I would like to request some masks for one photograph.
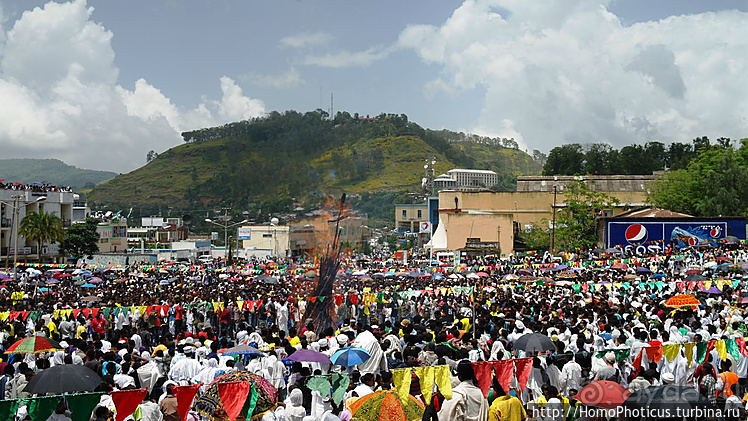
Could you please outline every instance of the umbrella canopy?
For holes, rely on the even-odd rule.
[[[86,288],[96,288],[97,286],[93,284],[89,283],[88,283],[81,285],[81,287]]]
[[[9,347],[5,353],[7,354],[22,353],[33,353],[35,354],[43,352],[64,350],[59,343],[49,338],[34,335],[36,336],[28,337],[18,341]]]
[[[626,399],[623,406],[632,410],[639,410],[643,409],[652,410],[667,410],[674,414],[679,410],[682,412],[691,410],[695,408],[708,409],[713,408],[708,398],[699,394],[695,389],[691,387],[670,385],[663,386],[654,386],[635,392]]]
[[[218,383],[227,383],[234,382],[249,381],[258,393],[258,397],[255,409],[251,414],[251,418],[260,417],[267,412],[275,408],[277,404],[277,390],[263,377],[244,371],[238,371],[221,375],[215,378],[208,386],[205,392],[195,403],[195,407],[199,413],[213,421],[223,421],[229,419],[220,398],[219,393]]]
[[[522,350],[531,353],[557,350],[556,347],[552,340],[547,336],[539,333],[529,333],[531,334],[526,334],[519,338],[514,344],[514,349]]]
[[[335,352],[330,358],[332,364],[348,367],[363,363],[370,358],[370,354],[365,349],[357,347],[346,347]]]
[[[263,274],[254,279],[256,279],[257,280],[267,284],[278,284],[279,282],[278,278],[266,275]]]
[[[95,372],[86,366],[71,364],[62,364],[43,370],[33,377],[26,386],[25,391],[34,394],[44,395],[45,394],[56,394],[93,391],[98,386],[103,383],[103,379]]]
[[[702,304],[692,295],[686,294],[677,295],[672,297],[665,302],[665,306],[677,308],[687,306],[699,306]]]
[[[303,349],[293,352],[288,358],[293,361],[302,362],[312,362],[332,364],[330,358],[323,354],[319,352],[308,349]]]
[[[626,388],[615,382],[611,381],[602,380],[591,382],[580,390],[577,395],[577,399],[585,405],[598,407],[602,408],[611,409],[621,406],[623,403],[631,394]]]
[[[651,273],[651,270],[648,268],[639,266],[639,267],[636,268],[636,272],[639,273]]]
[[[623,270],[627,270],[628,269],[628,265],[624,263],[619,263],[616,263],[611,266],[611,269]]]
[[[423,404],[414,397],[409,395],[406,401],[402,400],[394,390],[387,390],[366,395],[360,398],[353,403],[350,408],[353,415],[351,420],[371,421],[388,420],[397,420],[410,421],[421,420],[425,409]]]
[[[684,280],[686,282],[694,282],[705,281],[706,279],[703,275],[697,274],[691,274],[687,276],[686,276]]]
[[[80,300],[86,302],[101,301],[101,297],[95,296],[88,296],[83,298]]]
[[[257,349],[244,344],[242,344],[234,347],[229,348],[222,352],[223,355],[244,355],[244,354],[260,356],[265,355]]]

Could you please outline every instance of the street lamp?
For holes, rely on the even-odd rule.
[[[26,197],[23,195],[14,195],[10,197],[13,199],[13,204],[1,201],[0,202],[1,203],[12,208],[13,210],[11,229],[11,235],[14,239],[14,248],[13,271],[13,280],[17,281],[17,268],[18,238],[19,231],[17,226],[18,222],[19,200]],[[32,203],[36,203],[47,200],[47,196],[40,196]],[[38,251],[41,261],[41,250]],[[6,267],[7,265],[7,254],[6,256]],[[24,202],[24,206],[28,205]]]
[[[224,228],[225,235],[224,238],[224,246],[227,247],[228,245],[228,228],[230,228],[238,225],[243,224],[248,222],[248,219],[245,219],[239,222],[231,224],[229,224],[229,221],[223,221],[223,223],[216,222],[209,218],[206,218],[204,221]]]

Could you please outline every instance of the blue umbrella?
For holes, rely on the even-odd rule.
[[[653,278],[658,279],[664,278],[667,277],[663,274],[658,273],[653,275]]]
[[[96,288],[97,286],[93,284],[89,283],[82,285],[82,287],[87,288]]]
[[[348,367],[363,363],[370,358],[370,354],[365,349],[357,347],[346,347],[335,352],[330,359],[333,364]]]

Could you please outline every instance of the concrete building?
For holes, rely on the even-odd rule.
[[[440,224],[444,224],[447,239],[446,250],[450,251],[463,250],[492,251],[496,253],[506,254],[514,252],[516,235],[520,230],[527,229],[534,225],[539,225],[543,219],[552,221],[554,202],[557,211],[565,206],[564,201],[563,186],[557,187],[555,198],[552,187],[548,190],[546,178],[546,186],[536,191],[530,182],[526,184],[531,190],[508,192],[495,192],[485,191],[477,192],[441,191],[439,195],[439,212]],[[629,209],[646,205],[646,182],[629,183],[630,189],[626,190],[604,191],[608,195],[618,198],[620,203],[613,208],[603,210],[603,217],[614,216]]]
[[[249,252],[250,251],[260,252],[264,255],[281,256],[291,256],[290,237],[291,227],[286,225],[250,225],[239,227],[241,233],[247,235],[239,235],[241,247]]]
[[[449,189],[462,191],[479,190],[487,189],[497,184],[499,180],[497,172],[486,170],[462,169],[453,169],[444,174],[440,175],[434,179],[434,186],[436,190]]]
[[[517,177],[517,186],[516,191],[521,192],[552,192],[555,185],[558,192],[562,192],[565,187],[579,180],[584,180],[590,190],[605,192],[626,191],[641,191],[646,192],[650,183],[657,179],[661,173],[650,175],[614,175],[592,176],[521,176]]]
[[[395,204],[395,230],[401,232],[419,232],[420,222],[430,222],[429,207],[427,203],[421,203],[419,204]]]
[[[18,261],[38,260],[40,255],[36,241],[31,241],[17,234],[21,221],[29,212],[48,212],[61,218],[65,228],[69,227],[76,218],[81,217],[85,218],[85,214],[73,216],[74,202],[79,198],[73,192],[53,191],[41,191],[0,189],[0,258],[11,261],[16,248],[15,240],[17,236]],[[50,244],[44,243],[40,253],[46,257],[58,255],[58,244]],[[17,212],[13,211],[17,206]]]
[[[97,234],[99,234],[99,239],[98,243],[99,253],[106,253],[121,252],[127,250],[128,245],[127,222],[127,218],[119,216],[106,217],[106,215],[97,226]]]

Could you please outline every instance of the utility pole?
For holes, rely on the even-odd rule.
[[[553,194],[552,217],[551,238],[551,242],[550,246],[551,250],[551,254],[555,254],[555,246],[556,212],[556,205],[557,191],[557,187],[554,182],[553,190]]]
[[[430,156],[425,159],[426,163],[424,166],[425,176],[423,186],[427,196],[428,197],[434,196],[435,193],[434,188],[434,181],[435,171],[434,166],[436,163],[436,157]]]

